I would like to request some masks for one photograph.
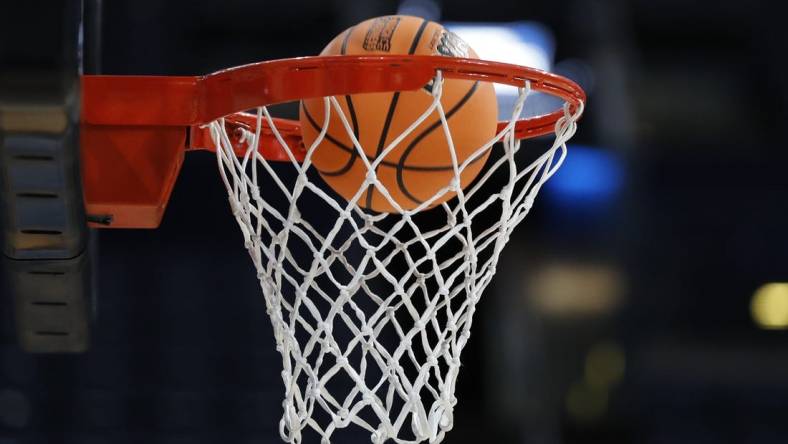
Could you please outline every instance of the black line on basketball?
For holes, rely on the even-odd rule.
[[[313,165],[320,174],[331,177],[336,176],[340,176],[348,172],[352,167],[358,154],[358,152],[354,149],[345,145],[333,137],[326,131],[325,139],[332,143],[340,149],[345,151],[350,154],[350,155],[345,165],[338,169],[333,171],[324,171],[319,169]],[[314,129],[319,132],[323,130],[317,123],[309,112],[305,104],[302,102],[301,107],[304,114]]]
[[[400,94],[400,92],[398,91],[393,93],[389,108],[379,141],[375,156],[376,160],[383,150],[390,126],[392,120],[394,115]],[[413,39],[407,55],[414,54],[419,41],[428,23],[428,20],[423,20],[416,34]],[[374,184],[369,184],[366,193],[366,208],[371,210],[372,203]],[[375,172],[377,172],[377,165],[375,168]]]
[[[347,95],[345,97],[348,108],[350,115],[353,128],[353,133],[356,139],[359,140],[359,129],[356,115],[353,103],[351,96]]]
[[[428,166],[416,165],[402,165],[401,169],[405,171],[434,172],[440,172],[454,169],[452,165],[432,165]],[[327,133],[325,137],[329,142],[333,143],[336,147],[352,156],[359,156],[358,150],[342,143]],[[321,128],[309,112],[305,105],[302,107],[309,122],[315,131],[320,132]],[[399,163],[385,160],[381,162],[380,166],[392,168],[399,168]],[[331,176],[341,175],[342,172],[338,173],[331,172],[325,173],[315,167],[316,170],[323,174]],[[349,164],[342,168],[344,173],[353,165]],[[469,165],[481,160],[480,156],[471,161]],[[365,155],[370,164],[373,159]],[[447,118],[450,116],[447,112]]]
[[[352,27],[347,30],[341,46],[341,51],[339,52],[343,55],[345,55],[349,38],[354,29],[354,27]]]
[[[409,49],[408,54],[410,55],[414,54],[418,44],[424,31],[426,27],[431,21],[424,20],[421,24],[415,36]]]
[[[383,150],[392,119],[394,115],[400,94],[400,92],[398,91],[393,93],[392,97],[380,137],[374,158],[372,159],[377,159],[380,154]],[[365,208],[370,209],[372,204],[372,192],[375,184],[369,184],[367,189],[365,203]],[[377,172],[377,165],[374,170]]]
[[[345,95],[345,99],[347,104],[350,115],[353,128],[354,135],[358,141],[359,135],[359,130],[357,118],[352,99],[352,95]],[[352,26],[346,33],[342,43],[341,48],[340,54],[345,56],[349,39],[354,28]]]
[[[396,167],[396,177],[399,188],[405,196],[415,203],[420,204],[423,202],[417,198],[408,190],[404,180],[403,171],[405,168],[405,163],[410,154],[413,152],[418,143],[443,124],[440,118],[423,131],[416,137],[411,142],[405,149],[400,157]],[[467,93],[446,113],[446,118],[447,122],[456,112],[460,110],[465,103],[471,98],[476,91],[478,86],[479,81],[475,81],[469,89]],[[481,156],[473,161],[483,158]],[[454,169],[452,164],[449,169]]]

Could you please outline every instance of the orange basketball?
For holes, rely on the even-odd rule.
[[[454,176],[450,152],[437,109],[386,156],[376,171],[376,176],[403,210],[415,208],[451,183]],[[320,55],[361,55],[394,54],[438,55],[478,58],[475,52],[457,36],[436,23],[415,17],[398,15],[374,18],[363,22],[341,33],[326,46]],[[419,90],[349,95],[337,99],[370,163],[398,136],[413,123],[432,103],[431,84]],[[497,103],[493,86],[490,82],[448,79],[443,84],[441,103],[446,114],[459,165],[496,134]],[[357,193],[367,176],[367,170],[335,110],[332,108],[326,137],[314,151],[312,160],[323,179],[340,195],[349,200]],[[324,119],[324,102],[321,98],[303,100],[300,112],[301,127],[304,144],[309,147],[320,132]],[[379,212],[397,211],[374,186],[368,186],[358,201],[359,206]],[[475,178],[487,160],[489,151],[468,165],[461,175],[461,186],[465,187]],[[436,205],[453,197],[455,193],[447,193],[431,205]]]

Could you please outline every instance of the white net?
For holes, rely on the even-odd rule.
[[[314,430],[325,444],[340,430],[354,423],[370,432],[373,444],[391,440],[398,443],[440,442],[453,425],[454,395],[462,351],[467,343],[477,302],[495,273],[499,256],[513,229],[526,217],[540,188],[560,166],[566,154],[566,142],[573,136],[581,109],[573,111],[565,104],[563,117],[555,124],[555,142],[542,154],[525,162],[518,154],[522,142],[514,137],[514,124],[520,116],[531,86],[526,82],[520,90],[508,126],[461,163],[452,151],[454,180],[417,208],[396,213],[365,212],[357,202],[371,184],[396,208],[400,208],[374,173],[386,155],[424,120],[437,117],[442,124],[449,149],[453,150],[452,136],[441,101],[443,80],[439,72],[434,80],[432,105],[374,159],[366,156],[335,97],[324,98],[323,129],[300,163],[282,138],[266,108],[258,109],[256,131],[243,134],[249,148],[243,158],[236,157],[223,118],[210,124],[221,175],[229,194],[230,204],[255,267],[283,363],[284,398],[280,432],[286,442],[301,443],[307,429]],[[351,201],[335,196],[314,171],[310,157],[326,135],[332,111],[338,114],[369,174]],[[290,163],[269,162],[255,150],[264,120],[290,156]],[[470,162],[492,149],[491,155],[477,179],[465,189],[458,187],[460,174]],[[454,198],[425,211],[446,193],[457,193]]]

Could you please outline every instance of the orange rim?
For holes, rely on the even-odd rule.
[[[530,80],[532,89],[556,96],[569,103],[571,113],[586,99],[584,91],[574,82],[563,77],[536,69],[517,65],[473,59],[413,55],[409,56],[322,56],[275,60],[240,66],[201,76],[119,76],[87,75],[82,77],[82,122],[96,125],[129,125],[190,126],[204,124],[219,118],[257,107],[311,98],[350,94],[418,89],[427,83],[439,69],[446,78],[487,81],[521,87]],[[548,114],[522,119],[515,126],[516,135],[522,139],[551,133],[556,122],[564,113],[560,108]]]
[[[191,150],[216,150],[205,124],[225,116],[228,127],[252,129],[256,126],[256,116],[243,112],[253,108],[304,99],[351,94],[411,90],[423,87],[440,71],[445,78],[485,81],[522,87],[529,81],[531,89],[562,98],[573,115],[586,99],[584,92],[577,84],[563,77],[532,68],[490,61],[439,56],[320,56],[268,61],[236,67],[201,76],[120,76],[82,75],[81,137],[83,186],[88,213],[101,215],[110,222],[102,226],[137,228],[158,226],[180,169],[184,152]],[[266,159],[276,161],[302,160],[304,155],[299,122],[276,118],[275,127],[292,152],[280,145],[272,128],[263,122],[257,151]],[[553,133],[557,120],[565,116],[565,109],[559,108],[550,113],[517,121],[514,130],[515,137],[522,139]],[[229,131],[237,155],[243,155],[249,148],[240,140],[241,131]],[[499,122],[500,130],[510,122]]]

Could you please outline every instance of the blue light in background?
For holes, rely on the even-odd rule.
[[[546,184],[544,188],[545,197],[549,202],[563,206],[582,207],[601,206],[609,203],[617,198],[624,181],[624,169],[621,159],[609,150],[580,145],[568,145],[568,154],[562,166]]]

